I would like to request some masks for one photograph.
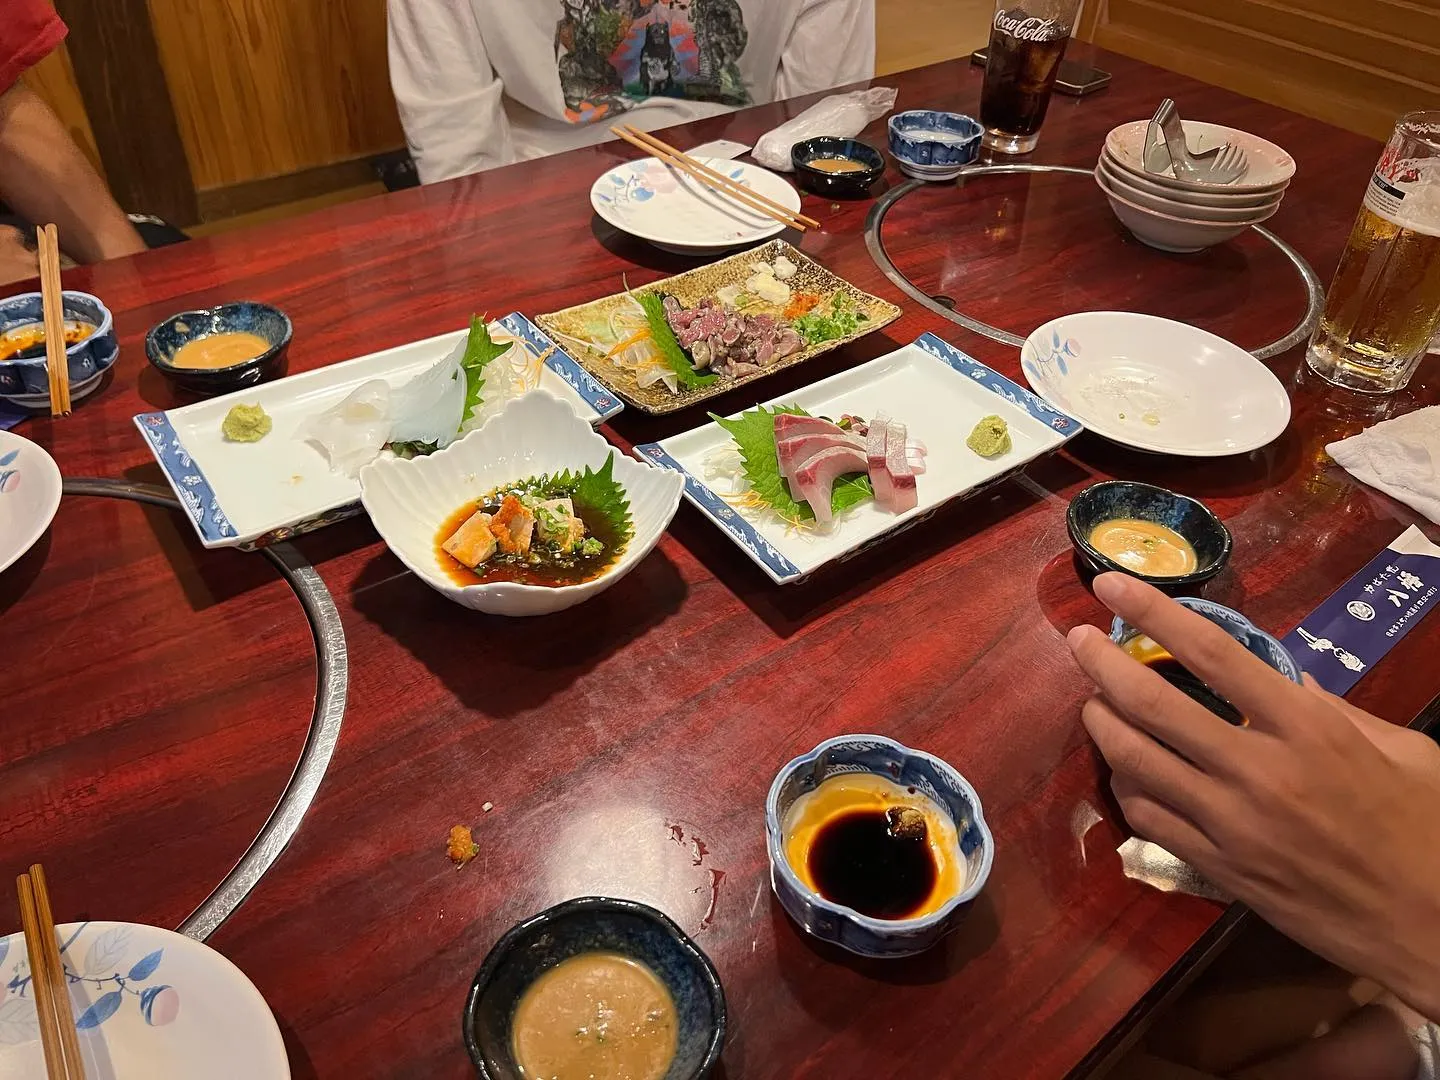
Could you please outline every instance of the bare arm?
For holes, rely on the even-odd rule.
[[[36,224],[55,222],[62,249],[79,262],[88,263],[133,254],[147,247],[109,192],[104,183],[49,106],[22,82],[0,95],[0,198],[17,214]]]

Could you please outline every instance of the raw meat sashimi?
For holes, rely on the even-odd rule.
[[[906,444],[907,432],[905,425],[895,421],[887,421],[885,470],[892,488],[890,503],[885,507],[896,513],[902,513],[918,505],[918,496],[915,473],[909,463]]]
[[[868,472],[877,505],[883,509],[889,509],[894,500],[893,485],[886,467],[886,450],[888,422],[877,416],[869,425],[866,440],[866,455]]]
[[[796,467],[819,451],[835,446],[848,447],[858,450],[865,449],[862,441],[837,428],[833,433],[808,433],[777,440],[777,458],[781,474],[788,481],[791,477]]]
[[[777,441],[796,435],[811,433],[831,433],[843,430],[833,423],[822,418],[786,413],[780,413],[775,416],[775,437]]]
[[[791,483],[796,494],[809,504],[817,522],[822,526],[828,526],[833,520],[832,489],[836,480],[846,473],[865,473],[867,464],[865,453],[851,447],[834,446],[821,451],[807,459],[796,468]]]

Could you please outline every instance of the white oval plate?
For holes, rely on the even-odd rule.
[[[87,1080],[288,1080],[290,1072],[281,1035],[272,1013],[255,987],[227,958],[188,937],[148,925],[111,922],[61,924],[57,929]],[[32,1080],[46,1073],[23,934],[0,938],[0,1080]]]
[[[620,229],[666,250],[684,254],[721,251],[779,235],[786,226],[709,188],[688,175],[651,157],[618,165],[598,178],[591,189],[591,205],[601,218]],[[800,195],[785,179],[761,167],[724,159],[699,158],[702,163],[797,213],[801,207]]]
[[[388,548],[422,581],[452,601],[477,611],[510,616],[533,616],[561,611],[594,597],[620,580],[651,552],[676,512],[684,484],[680,476],[625,456],[556,398],[538,388],[515,400],[483,426],[432,455],[411,459],[379,459],[360,470],[361,501]],[[613,454],[613,474],[629,501],[633,534],[619,558],[600,576],[580,584],[555,587],[503,582],[459,586],[447,576],[436,557],[435,530],[460,507],[502,486],[545,474],[601,468]]]
[[[1215,335],[1184,323],[1154,316],[1125,312],[1087,312],[1059,317],[1037,328],[1022,346],[1021,365],[1027,381],[1038,394],[1094,432],[1123,445],[1152,452],[1197,457],[1215,457],[1242,453],[1267,445],[1286,429],[1292,409],[1284,387],[1265,365],[1243,349]]]
[[[61,497],[62,478],[58,468],[48,453],[33,442],[7,431],[0,431],[0,573],[5,570],[29,550],[43,534],[56,514]]]

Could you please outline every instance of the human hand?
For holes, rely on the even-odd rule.
[[[1075,659],[1101,692],[1084,704],[1081,720],[1113,771],[1111,787],[1133,829],[1189,863],[1300,944],[1353,973],[1375,979],[1429,1018],[1440,1018],[1440,747],[1420,733],[1392,726],[1312,686],[1298,686],[1263,664],[1218,627],[1141,582],[1114,572],[1095,578],[1094,594],[1113,611],[1154,639],[1246,716],[1249,727],[1231,726],[1120,650],[1096,626],[1078,625],[1067,638]]]
[[[38,265],[36,252],[25,245],[22,233],[18,229],[8,226],[0,226],[0,285],[38,276]]]

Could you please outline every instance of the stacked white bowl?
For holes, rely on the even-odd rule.
[[[1268,219],[1276,212],[1295,169],[1294,159],[1280,147],[1248,132],[1204,122],[1184,121],[1185,138],[1192,154],[1230,142],[1246,153],[1248,166],[1244,174],[1228,185],[1177,179],[1169,167],[1169,156],[1163,141],[1147,146],[1148,120],[1139,120],[1116,127],[1108,135],[1094,175],[1120,221],[1143,243],[1166,252],[1194,252],[1219,244]],[[1157,172],[1146,168],[1146,154]]]

